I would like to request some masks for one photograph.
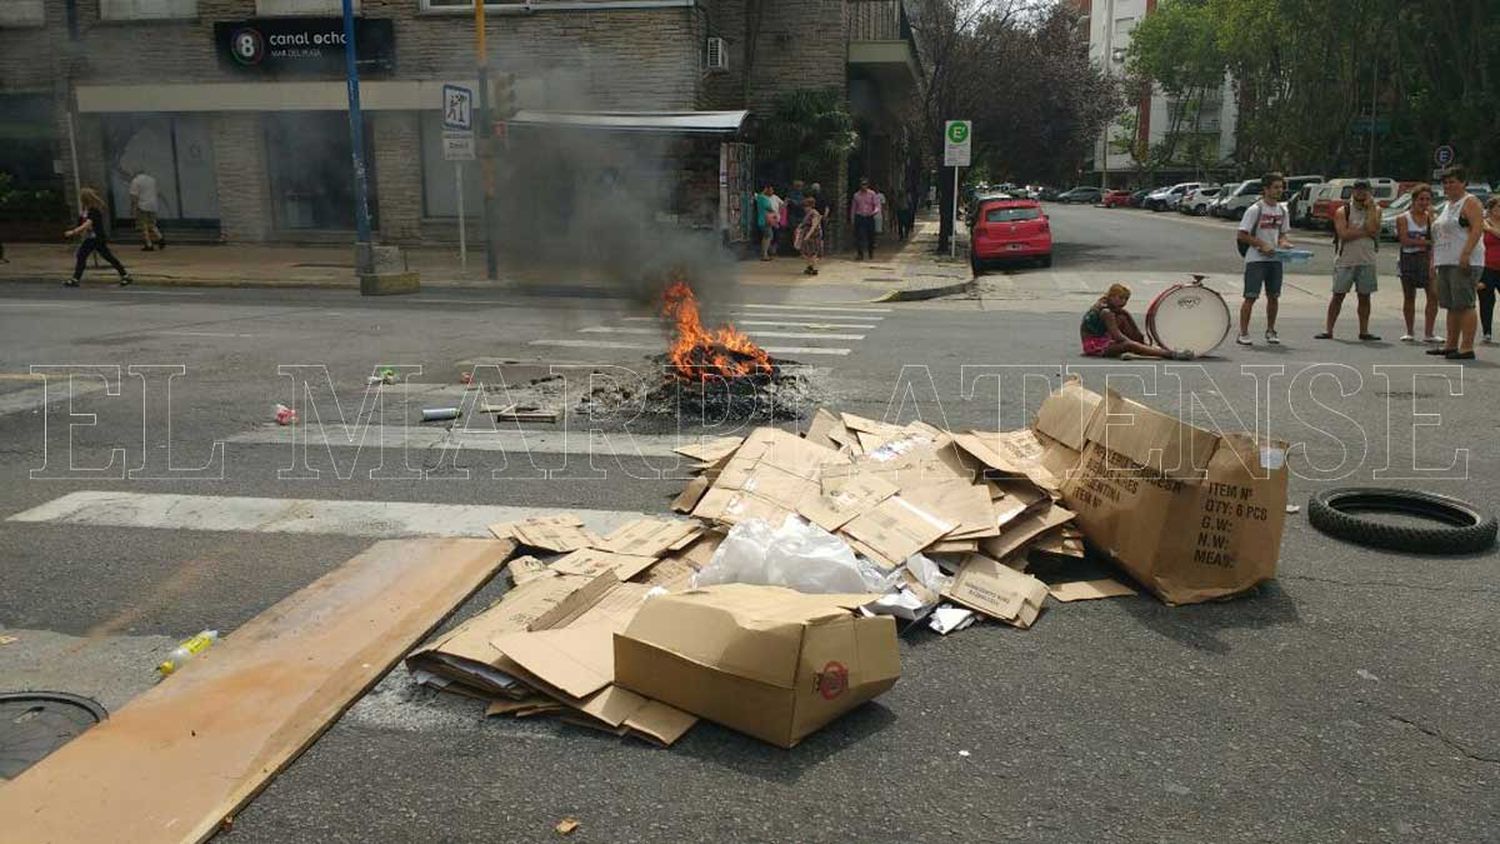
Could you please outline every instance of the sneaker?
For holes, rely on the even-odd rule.
[[[1446,356],[1457,352],[1457,349],[1448,349],[1440,347],[1439,348],[1429,349],[1425,351],[1425,354],[1433,356]]]
[[[1363,333],[1358,335],[1358,339],[1362,341],[1369,342],[1380,341],[1382,338],[1378,335],[1371,333]]]
[[[63,286],[68,287],[79,287],[80,283],[78,279],[68,279],[63,282]]]
[[[127,286],[133,283],[133,279],[128,273],[120,277],[119,284],[122,287]]]
[[[1268,344],[1276,345],[1280,345],[1279,334],[1274,330],[1268,329],[1265,333],[1265,339]]]
[[[1421,341],[1426,344],[1437,344],[1443,342],[1443,338],[1437,337],[1432,335],[1428,335]]]
[[[1403,334],[1400,338],[1400,342],[1407,343],[1413,343],[1417,340],[1413,335],[1409,334]]]
[[[1485,333],[1482,338],[1482,343],[1487,344],[1491,344],[1493,343],[1491,334]]]
[[[1243,334],[1236,337],[1236,343],[1243,346],[1252,346],[1253,342],[1249,336]]]

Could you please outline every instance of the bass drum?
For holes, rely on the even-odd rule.
[[[1213,290],[1198,284],[1178,284],[1164,290],[1151,302],[1146,315],[1146,333],[1154,343],[1167,349],[1191,351],[1195,356],[1205,356],[1219,347],[1227,337],[1231,328],[1231,313],[1222,296]]]

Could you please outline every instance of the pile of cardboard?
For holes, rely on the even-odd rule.
[[[758,428],[743,438],[719,438],[678,450],[697,462],[697,474],[672,505],[690,518],[644,517],[602,537],[567,515],[492,526],[491,531],[527,551],[507,564],[514,586],[498,603],[411,655],[408,664],[422,682],[491,701],[489,714],[521,717],[553,715],[574,723],[671,744],[703,716],[785,747],[896,682],[900,670],[891,603],[945,634],[983,617],[1024,629],[1037,621],[1049,597],[1061,602],[1135,594],[1134,588],[1112,578],[1046,583],[1026,572],[1034,560],[1081,559],[1086,542],[1168,603],[1187,603],[1239,594],[1274,575],[1287,493],[1283,445],[1194,428],[1112,393],[1102,396],[1070,382],[1044,402],[1032,427],[1018,431],[950,433],[919,422],[902,427],[820,409],[804,436],[772,428]],[[790,517],[831,532],[862,558],[888,572],[904,603],[885,595],[809,595],[774,586],[739,583],[695,588],[694,576],[712,561],[727,532],[756,518],[778,526]],[[925,558],[948,573],[936,595],[911,562]]]

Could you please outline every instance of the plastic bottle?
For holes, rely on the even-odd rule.
[[[219,635],[218,630],[206,630],[182,642],[169,654],[167,659],[157,666],[157,671],[164,677],[170,676],[182,667],[185,662],[206,650],[215,643]]]

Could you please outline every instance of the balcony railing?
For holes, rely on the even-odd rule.
[[[852,41],[895,41],[910,38],[910,30],[903,14],[900,0],[850,0],[849,9],[848,39]]]

